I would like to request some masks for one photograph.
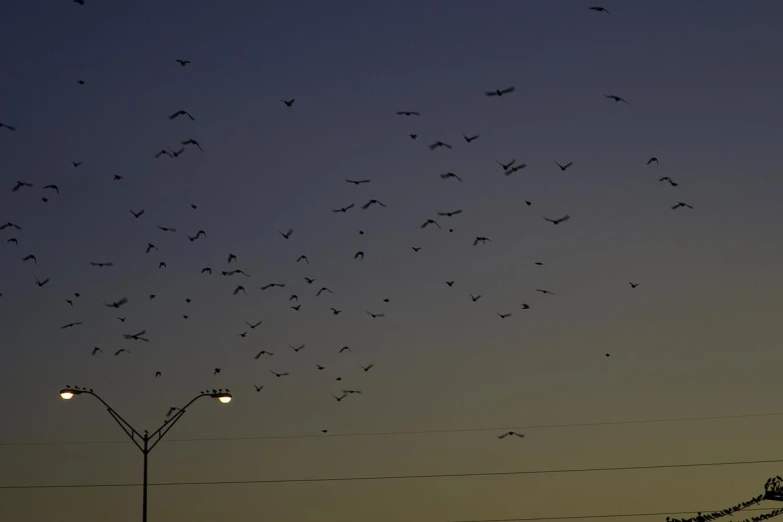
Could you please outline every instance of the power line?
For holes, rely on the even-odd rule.
[[[168,439],[161,443],[244,441],[331,438],[395,436],[480,432],[518,430],[553,429],[604,426],[685,422],[762,417],[782,416],[783,412],[742,414],[715,416],[687,417],[615,421],[602,421],[578,423],[504,426],[500,427],[466,428],[419,430],[340,433],[279,435],[236,437],[209,437]],[[31,446],[122,444],[130,444],[129,440],[109,440],[105,441],[72,441],[68,442],[46,441],[39,442],[31,441],[0,443],[0,447]]]
[[[684,510],[682,511],[660,512],[630,513],[624,514],[607,514],[585,515],[559,516],[516,518],[484,519],[459,520],[451,522],[530,522],[542,520],[574,520],[593,519],[616,518],[662,516],[700,512],[705,513],[720,510]],[[756,511],[769,511],[775,508],[749,508],[741,511],[745,512]]]
[[[637,466],[623,466],[596,468],[582,468],[488,472],[476,472],[406,475],[361,476],[351,477],[298,478],[284,479],[234,480],[218,481],[196,481],[151,483],[148,485],[161,487],[176,486],[235,485],[264,484],[316,483],[327,482],[346,482],[419,479],[461,478],[532,475],[547,474],[558,474],[644,470],[709,467],[715,467],[783,463],[783,458],[762,460],[702,463],[668,464]],[[1,490],[39,489],[115,488],[138,487],[140,483],[116,483],[112,484],[77,484],[0,486]]]

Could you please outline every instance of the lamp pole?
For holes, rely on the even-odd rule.
[[[78,395],[85,394],[92,396],[102,403],[110,415],[143,454],[143,488],[142,521],[147,522],[148,455],[174,425],[181,419],[189,406],[202,397],[210,397],[216,399],[222,404],[228,404],[234,398],[229,391],[203,392],[196,396],[182,408],[178,408],[158,429],[151,434],[146,430],[141,434],[123,418],[103,399],[91,389],[67,387],[60,391],[60,397],[65,400],[69,400]]]

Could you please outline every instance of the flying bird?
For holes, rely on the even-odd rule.
[[[10,131],[15,131],[17,127],[11,126],[2,122],[0,122],[0,128],[5,128],[9,130]]]
[[[452,172],[448,172],[440,174],[441,179],[446,179],[453,178],[459,181],[459,182],[463,182],[462,181],[461,177]]]
[[[543,294],[554,295],[554,293],[545,289],[536,289],[536,291]]]
[[[498,96],[498,97],[511,93],[515,91],[515,87],[511,85],[511,87],[503,89],[499,89],[492,91],[485,91],[485,95],[490,97],[494,96]]]
[[[109,303],[105,303],[103,304],[107,307],[118,309],[128,303],[128,301],[127,297],[122,297],[122,298],[116,301]]]
[[[90,264],[91,266],[96,267],[102,268],[105,267],[113,267],[114,263],[112,262],[92,262],[91,260]]]
[[[167,150],[166,149],[162,149],[154,155],[154,158],[157,159],[164,155],[171,157],[171,153]]]
[[[86,81],[84,80],[77,80],[77,82],[76,83],[82,86],[86,84]],[[77,2],[75,3],[79,3],[81,2]]]
[[[185,150],[186,149],[182,148],[176,151],[169,149],[169,152],[172,158],[177,158],[182,154],[183,154]]]
[[[13,237],[11,238],[10,238],[5,242],[10,243],[12,243],[16,245],[18,245],[18,239]]]
[[[55,191],[58,195],[60,194],[58,186],[54,184],[50,184],[43,187],[42,187],[44,190],[49,189],[55,190]]]
[[[193,242],[197,239],[202,236],[206,237],[206,234],[204,230],[198,230],[195,236],[188,236],[189,241]]]
[[[286,286],[285,284],[274,283],[274,282],[263,286],[259,289],[264,290],[266,290],[272,288],[278,287],[282,288]]]
[[[162,268],[166,268],[167,266],[165,262],[161,261],[159,264],[159,269]]]
[[[254,329],[260,325],[261,325],[263,321],[259,321],[253,324],[249,323],[250,322],[245,321],[248,326],[252,329]]]
[[[0,230],[3,230],[7,228],[13,228],[17,230],[22,230],[22,227],[10,222],[8,222],[0,226]]]
[[[177,118],[177,117],[185,115],[186,116],[191,120],[195,120],[195,118],[188,112],[184,110],[179,110],[169,115],[168,119],[173,120]]]
[[[365,373],[366,372],[367,372],[374,367],[374,364],[372,363],[367,366],[366,367],[361,365],[359,365]]]
[[[512,313],[504,313],[506,314],[498,313],[496,312],[498,316],[502,319],[508,318],[508,317],[512,316]]]
[[[150,243],[149,242],[145,252],[147,254],[152,250],[158,250],[158,249],[154,244]]]
[[[17,181],[15,185],[12,189],[12,192],[16,192],[19,190],[24,187],[31,187],[35,186],[31,183],[22,181]]]
[[[426,219],[426,221],[419,228],[423,229],[430,225],[434,225],[438,227],[440,229],[441,227],[435,220],[431,219]]]
[[[253,385],[256,392],[260,392],[264,387],[263,385],[259,386],[254,384],[255,385]]]
[[[333,394],[331,395],[337,402],[341,402],[343,399],[347,397],[347,394],[345,393],[341,394],[343,395],[337,396]]]
[[[612,94],[605,94],[604,96],[609,99],[615,100],[615,104],[616,103],[622,102],[628,104],[628,102],[623,98],[619,96]]]
[[[99,347],[93,347],[92,351],[91,352],[91,356],[94,356],[99,353],[103,353],[103,350]]]
[[[570,215],[565,214],[563,217],[555,219],[544,217],[545,220],[554,224],[555,225],[557,225],[562,222],[566,221],[570,219]]]
[[[142,330],[142,331],[136,334],[123,334],[124,339],[129,340],[140,340],[145,342],[149,342],[149,339],[142,337],[142,336],[146,334],[146,330]]]
[[[292,306],[289,308],[293,309],[293,310],[298,312],[300,310],[301,306],[302,305],[295,305],[297,306]]]
[[[354,259],[364,259],[364,252],[360,251],[359,251],[354,255]]]
[[[353,208],[355,205],[356,204],[352,203],[351,204],[345,207],[343,207],[336,209],[331,210],[335,213],[341,213],[339,212],[345,213],[349,210]]]
[[[678,203],[672,206],[671,209],[676,210],[676,209],[684,207],[689,209],[693,209],[694,207],[686,203],[682,202],[678,202]]]
[[[156,227],[162,231],[167,232],[176,232],[176,229],[158,225]]]
[[[83,324],[82,322],[72,322],[74,323],[69,323],[64,325],[59,328],[63,329],[66,329],[71,328],[75,326]]]
[[[38,265],[36,256],[32,254],[29,254],[22,259],[23,262],[25,262],[29,260],[33,260],[36,266]]]
[[[202,267],[201,274],[202,274],[206,273],[211,275],[212,273],[212,269],[209,267],[204,267],[203,269]]]
[[[282,100],[280,101],[286,105],[286,106],[290,108],[294,104],[295,100],[296,99],[291,99],[289,100]]]
[[[130,351],[126,349],[123,348],[118,350],[114,353],[114,356],[117,356],[121,354],[122,353],[130,353]]]
[[[451,145],[440,141],[436,141],[436,142],[428,146],[430,150],[434,150],[437,148],[444,147],[449,149],[453,149]]]
[[[464,139],[467,143],[470,143],[480,137],[480,135],[466,136],[464,133],[462,134]]]
[[[413,246],[414,247],[411,247],[414,252],[417,252],[421,250],[421,247],[417,247]]]
[[[527,164],[525,163],[520,163],[522,164],[515,165],[504,171],[505,176],[509,176],[514,173],[525,168],[526,168]]]
[[[450,287],[454,287],[453,286],[455,282],[456,281],[446,281],[445,284],[446,284]]]
[[[316,281],[316,279],[305,277],[304,276],[304,280],[308,283],[306,284],[311,284]]]
[[[503,439],[509,436],[515,436],[520,438],[524,438],[525,436],[526,435],[522,434],[512,431],[508,432],[498,436],[498,439]]]
[[[481,236],[477,236],[474,240],[473,242],[473,246],[477,246],[479,243],[486,244],[486,242],[492,242],[489,238]]]
[[[630,285],[632,289],[634,289],[639,286],[639,283],[637,283],[629,282],[629,286]]]
[[[496,161],[502,168],[505,171],[509,170],[513,164],[514,165],[516,163],[516,159],[512,159],[511,161],[505,164],[496,159]]]
[[[396,115],[411,116],[420,116],[420,113],[415,111],[397,111]]]
[[[237,262],[237,256],[233,254],[229,253],[228,258],[227,264],[230,264],[232,261]]]
[[[661,182],[666,181],[673,187],[677,187],[679,184],[672,179],[672,178],[668,176],[664,176],[657,181]]]
[[[213,372],[213,376],[215,376],[220,373],[221,373],[221,368],[214,368]]]
[[[330,289],[326,287],[321,287],[316,294],[316,297],[319,296],[324,292],[332,293],[334,292]]]
[[[384,204],[378,200],[374,199],[371,199],[361,207],[364,210],[368,209],[370,206],[375,205],[380,205],[380,206],[385,208],[387,205]]]
[[[573,166],[573,162],[570,162],[564,165],[562,165],[556,161],[555,160],[555,164],[559,167],[561,171],[566,171],[572,164]]]
[[[162,372],[158,371],[155,372],[155,377],[158,378],[162,376]],[[175,407],[174,409],[176,409]]]
[[[654,163],[657,165],[659,165],[659,161],[657,157],[652,157],[647,160],[646,165],[650,165],[650,164]]]
[[[305,255],[301,255],[297,258],[296,262],[298,263],[301,261],[305,261],[307,265],[308,263],[309,265],[309,260],[307,256]]]
[[[289,347],[297,353],[306,347],[306,344],[299,345],[301,346],[296,347],[292,345],[289,345]]]
[[[334,308],[330,308],[331,312],[332,310],[333,315],[339,315],[341,312],[341,310],[338,310]]]
[[[528,304],[524,303],[521,304],[521,309],[525,310],[530,309],[530,306]]]
[[[241,285],[238,285],[234,290],[232,295],[237,295],[240,291],[244,294],[247,295],[245,288]]]
[[[346,177],[345,181],[348,183],[353,184],[359,186],[357,185],[369,183],[372,181],[369,179],[355,180],[347,179]]]
[[[289,229],[286,233],[284,233],[278,230],[278,231],[283,238],[288,239],[290,238],[293,232],[293,229]]]
[[[414,140],[417,139],[418,135],[416,134],[409,134],[409,137]]]
[[[381,318],[385,317],[385,314],[381,313],[379,314],[375,314],[371,312],[367,311],[365,312],[373,318]]]
[[[351,348],[347,346],[343,346],[338,352],[338,353],[342,353],[346,351],[351,352],[352,352]]]
[[[262,355],[273,356],[274,354],[274,353],[266,351],[267,350],[261,350],[254,358],[255,360],[259,359]]]
[[[50,280],[51,279],[47,278],[42,281],[40,281],[36,276],[35,280],[36,284],[38,287],[42,287],[46,285]]]
[[[455,215],[461,214],[463,212],[462,209],[458,209],[454,211],[444,212],[439,212],[437,213],[439,216],[452,217]]]
[[[611,14],[610,13],[606,8],[599,6],[592,6],[594,7],[589,7],[590,10],[597,12],[602,12],[607,14]]]
[[[288,376],[290,372],[286,372],[278,373],[272,370],[269,371],[278,378],[279,378],[283,376]]]
[[[175,61],[180,64],[180,66],[184,67],[189,64],[191,63],[191,61],[186,59],[176,59]]]

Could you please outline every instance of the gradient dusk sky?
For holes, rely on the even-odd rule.
[[[139,429],[157,429],[169,407],[183,404],[203,388],[229,387],[236,399],[228,406],[198,401],[150,456],[150,482],[274,481],[269,483],[150,486],[150,521],[409,522],[504,519],[719,509],[760,494],[767,477],[783,473],[781,385],[783,310],[782,172],[783,1],[612,1],[604,14],[579,1],[305,2],[145,0],[21,0],[0,7],[0,121],[17,129],[0,128],[0,220],[24,227],[0,231],[0,366],[4,396],[0,435],[0,520],[18,522],[127,522],[140,520],[141,487],[8,489],[12,486],[139,484],[142,458],[98,403],[86,396],[64,403],[56,394],[66,384],[92,387]],[[405,476],[759,461],[779,462],[723,466],[376,480],[284,482],[293,479]],[[153,155],[190,137],[200,141],[176,159]],[[528,167],[506,177],[497,162],[514,159]],[[722,416],[708,420],[620,424],[612,422]],[[150,343],[124,340],[122,335],[146,329]],[[517,91],[499,98],[483,92],[514,85]],[[102,305],[124,296],[130,303],[117,311]],[[556,227],[542,219],[567,214],[572,218]],[[341,388],[364,391],[337,403]],[[289,309],[291,293],[299,295],[300,312]],[[527,436],[498,441],[511,428]],[[114,267],[92,268],[89,261],[114,261]],[[388,207],[359,208],[373,197]],[[236,267],[252,277],[219,275]],[[181,108],[196,117],[167,118]],[[427,150],[438,139],[454,147]],[[17,180],[35,184],[12,193]],[[419,226],[434,217],[443,228]],[[353,187],[344,178],[373,180]],[[564,173],[553,162],[574,162]],[[670,210],[680,200],[695,208]],[[464,180],[440,179],[449,170]],[[315,298],[321,285],[335,291]],[[253,360],[261,349],[276,355]],[[614,92],[629,104],[604,98]],[[201,228],[208,236],[187,242]],[[461,133],[481,135],[467,144]],[[477,235],[492,241],[473,247]],[[272,281],[286,288],[259,289]],[[231,295],[239,283],[248,294]],[[144,254],[149,241],[160,251]],[[451,218],[436,215],[463,208]]]

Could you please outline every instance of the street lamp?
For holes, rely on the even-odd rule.
[[[233,397],[229,390],[221,390],[204,391],[195,397],[183,407],[178,409],[155,431],[151,435],[146,429],[142,435],[126,421],[96,393],[91,389],[67,386],[59,392],[61,398],[68,401],[81,394],[91,395],[102,403],[112,417],[128,436],[134,444],[143,454],[143,504],[142,508],[143,514],[142,518],[143,522],[147,522],[148,455],[173,426],[184,414],[189,406],[202,397],[208,397],[216,399],[222,404],[227,404],[231,402]]]

